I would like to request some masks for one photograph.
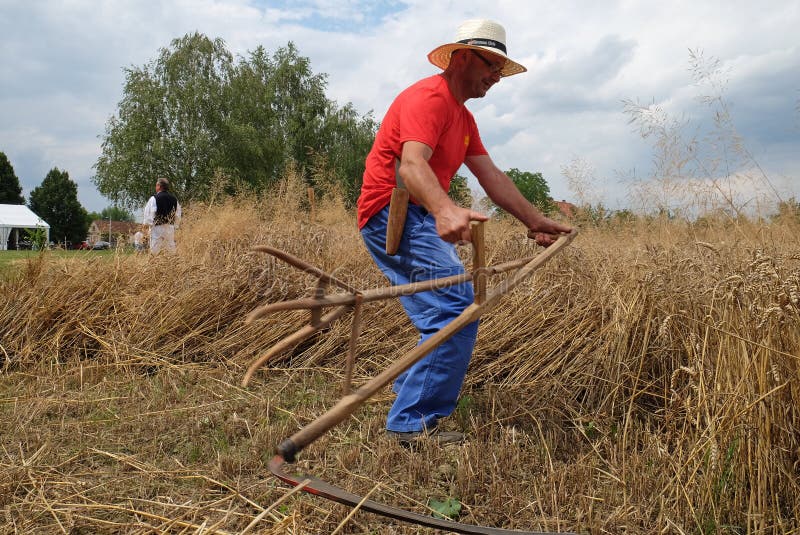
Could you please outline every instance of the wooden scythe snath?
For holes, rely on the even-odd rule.
[[[427,281],[367,290],[360,290],[286,252],[268,246],[257,246],[253,250],[267,253],[319,279],[312,297],[269,304],[255,309],[246,318],[247,324],[275,311],[306,309],[310,312],[309,323],[277,343],[249,366],[241,384],[246,387],[257,370],[274,357],[290,350],[352,309],[354,313],[347,357],[342,399],[335,406],[279,444],[269,466],[270,471],[281,480],[294,486],[307,481],[304,491],[363,510],[417,524],[459,533],[497,535],[506,534],[541,535],[546,532],[515,531],[465,524],[423,515],[368,500],[308,475],[293,476],[282,469],[286,462],[293,462],[300,451],[350,416],[367,400],[434,349],[453,336],[464,327],[495,307],[502,297],[528,278],[539,268],[565,248],[577,236],[577,230],[562,236],[552,245],[533,256],[493,266],[485,266],[484,223],[472,222],[473,272]],[[456,285],[473,280],[475,301],[443,328],[397,360],[382,372],[352,392],[351,380],[356,351],[356,342],[361,330],[361,309],[363,304]],[[518,270],[491,290],[486,289],[488,276]],[[348,293],[325,294],[325,288],[335,286]],[[322,309],[326,307],[335,307],[323,316]]]

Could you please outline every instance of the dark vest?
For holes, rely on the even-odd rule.
[[[155,194],[156,208],[156,213],[154,217],[154,225],[174,224],[175,218],[175,213],[177,209],[178,202],[176,197],[168,191],[162,191]]]

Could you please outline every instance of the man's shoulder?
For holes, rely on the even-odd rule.
[[[446,89],[446,83],[442,77],[438,75],[433,75],[419,80],[406,88],[401,94],[402,95],[414,94],[419,92],[438,93],[442,92],[445,87]]]
[[[449,95],[449,90],[445,81],[440,76],[436,75],[421,80],[410,86],[399,95],[394,103],[395,109],[418,110],[422,107],[426,112],[440,112],[450,108],[453,104]]]

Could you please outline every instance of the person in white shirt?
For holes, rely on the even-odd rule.
[[[165,178],[158,178],[155,184],[156,194],[149,199],[144,209],[143,223],[150,226],[150,252],[155,255],[164,249],[170,252],[175,252],[176,248],[174,233],[180,222],[181,216],[181,206],[177,199],[169,190],[169,181]]]
[[[137,231],[133,236],[134,249],[138,254],[144,250],[144,234],[141,230],[137,230]]]

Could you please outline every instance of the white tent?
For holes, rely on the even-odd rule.
[[[18,229],[32,229],[41,228],[45,229],[46,235],[46,243],[49,243],[49,235],[50,225],[24,205],[18,205],[0,204],[0,250],[6,250],[9,237],[12,231],[18,232]],[[15,242],[19,243],[18,238]]]

